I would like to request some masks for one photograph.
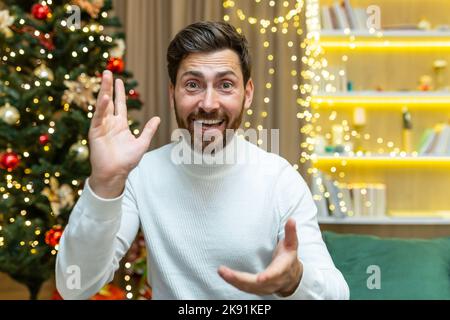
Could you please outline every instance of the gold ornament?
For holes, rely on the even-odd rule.
[[[54,80],[54,76],[53,71],[44,64],[39,65],[34,71],[34,75],[41,79],[52,81]]]
[[[101,83],[101,79],[96,77],[90,77],[83,73],[77,78],[77,81],[70,81],[66,80],[64,83],[68,89],[64,91],[62,99],[65,102],[70,104],[74,103],[83,109],[83,110],[88,111],[88,105],[94,106],[96,101],[95,95],[100,89]]]
[[[59,188],[59,183],[57,179],[51,176],[50,181],[50,187],[45,187],[41,193],[48,198],[53,212],[56,218],[60,213],[60,209],[67,207],[72,207],[74,203],[74,193],[72,189],[68,184],[64,184]]]
[[[426,19],[421,19],[418,24],[418,26],[417,24],[418,29],[427,31],[431,30],[432,27],[430,22]]]
[[[1,10],[0,13],[0,33],[2,33],[7,37],[11,37],[13,34],[10,28],[9,27],[13,24],[15,19],[14,17],[9,15],[9,11],[7,10]]]
[[[69,152],[70,153],[74,156],[77,161],[84,161],[88,159],[89,155],[89,148],[80,141],[77,142],[70,147]]]
[[[10,125],[16,124],[19,119],[20,119],[20,115],[19,111],[8,103],[5,104],[5,105],[0,108],[0,119],[4,121],[6,123]]]
[[[97,18],[99,13],[101,9],[104,5],[104,0],[72,0],[72,4],[79,6],[82,10],[86,11],[92,18]]]

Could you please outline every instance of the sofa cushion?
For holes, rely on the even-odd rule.
[[[450,299],[450,238],[417,239],[382,238],[365,235],[339,234],[333,232],[325,231],[323,235],[326,244],[336,266],[342,273],[350,287],[350,299]],[[379,289],[376,277],[379,273]]]

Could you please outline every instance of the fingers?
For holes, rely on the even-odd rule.
[[[287,249],[297,250],[298,246],[298,241],[296,229],[296,223],[294,219],[290,218],[287,222],[285,226],[285,236],[284,243]]]
[[[104,117],[107,115],[108,111],[112,106],[113,88],[112,89],[113,76],[111,72],[106,69],[103,73],[101,87],[97,100],[94,114],[91,125],[94,128],[100,126],[103,122]]]
[[[155,133],[160,123],[160,118],[158,117],[153,117],[148,121],[143,130],[139,138],[138,139],[144,146],[144,147],[148,148]]]
[[[246,292],[261,295],[265,295],[273,293],[277,291],[280,288],[279,279],[275,279],[275,281],[267,281],[263,283],[258,281],[258,275],[239,271],[231,269],[227,267],[221,266],[218,270],[219,275],[227,282],[235,287],[240,290]]]
[[[117,115],[124,117],[125,117],[126,120],[127,115],[126,96],[124,84],[122,80],[118,78],[115,82],[115,109],[114,114]]]
[[[291,265],[292,261],[292,257],[288,255],[279,255],[281,256],[276,256],[265,270],[258,274],[257,279],[259,283],[269,282],[276,278],[281,276]]]
[[[218,270],[219,275],[227,282],[230,284],[243,291],[250,292],[256,292],[258,289],[257,279],[257,275],[245,272],[237,271],[224,266],[220,266]]]
[[[111,97],[107,95],[103,95],[97,102],[94,114],[92,119],[91,126],[94,128],[101,126],[103,122],[103,120],[107,113],[108,107],[111,101]]]
[[[113,97],[113,75],[111,71],[107,70],[103,71],[101,86],[98,97],[99,97],[100,100],[105,95],[109,95],[107,96]]]

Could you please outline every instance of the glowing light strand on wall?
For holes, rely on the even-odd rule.
[[[285,35],[289,32],[289,28],[293,28],[297,36],[303,35],[303,31],[301,23],[301,15],[304,5],[304,0],[286,1],[282,1],[282,7],[286,9],[286,13],[273,17],[257,18],[248,14],[237,5],[238,1],[224,0],[223,7],[229,11],[224,15],[223,19],[228,22],[231,18],[230,14],[235,14],[241,23],[247,23],[252,27],[257,28],[262,37],[270,32],[274,34],[280,32]],[[269,79],[264,84],[265,93],[263,97],[263,102],[265,106],[271,104],[270,91],[274,89],[273,78],[276,73],[274,62],[276,58],[275,53],[271,51],[271,41],[266,38],[261,41],[263,47],[262,49],[268,62],[266,65],[267,69],[265,73],[268,75]],[[254,0],[257,5],[261,5],[266,4],[270,7],[277,7],[277,1],[272,1]],[[261,117],[263,121],[269,116],[268,109],[266,106],[257,116]],[[291,70],[290,75],[297,80],[300,75],[296,67]],[[304,93],[299,82],[292,86],[293,91],[299,91]],[[295,49],[295,41],[289,40],[286,44],[288,48]],[[291,54],[290,58],[293,63],[297,63],[299,59],[296,54]],[[251,121],[244,121],[244,127],[248,128],[252,126]],[[254,110],[250,109],[246,112],[248,116],[255,115]],[[263,126],[257,123],[255,126],[258,130],[262,130]],[[301,104],[302,99],[298,98],[296,103]],[[237,27],[238,32],[242,32],[241,28]],[[297,169],[299,165],[296,164],[293,166]],[[302,42],[303,49],[305,46]]]

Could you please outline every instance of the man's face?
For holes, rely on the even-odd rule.
[[[225,143],[225,129],[238,129],[242,120],[244,110],[250,107],[252,101],[254,88],[251,78],[245,85],[238,55],[232,50],[226,49],[209,53],[196,53],[188,55],[181,63],[177,75],[176,85],[171,84],[169,88],[171,107],[175,109],[176,117],[179,128],[189,130],[191,137],[194,137],[194,126],[201,135],[203,148],[210,143],[205,136],[216,136],[220,133]]]

